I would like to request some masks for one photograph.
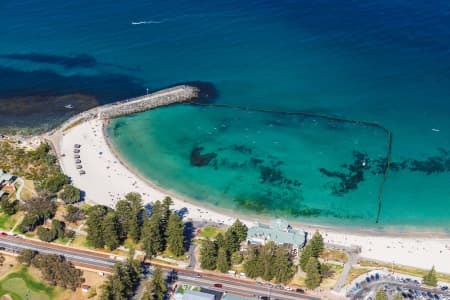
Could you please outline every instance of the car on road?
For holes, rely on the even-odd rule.
[[[303,289],[299,288],[298,287],[295,291],[298,293],[305,293],[305,291]]]
[[[1,232],[0,234],[3,236],[7,236],[9,235],[5,232]]]
[[[288,291],[292,291],[292,288],[288,286],[287,285],[284,289]]]
[[[222,288],[224,286],[220,283],[216,283],[215,282],[214,287],[218,288]]]
[[[202,277],[201,274],[198,273],[194,276],[197,278],[201,278]]]
[[[441,290],[444,291],[448,290],[448,286],[443,286],[442,285]]]

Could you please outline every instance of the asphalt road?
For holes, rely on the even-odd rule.
[[[197,274],[185,273],[179,270],[177,278],[179,282],[195,285],[224,292],[244,294],[250,297],[254,295],[259,296],[269,296],[273,299],[287,300],[298,299],[302,299],[319,300],[320,298],[309,296],[295,292],[278,289],[261,285],[255,283],[238,280],[219,278],[201,274],[200,279]],[[222,284],[222,288],[215,288],[213,285],[217,283]]]
[[[37,251],[40,253],[49,254],[54,254],[63,255],[66,259],[75,263],[81,263],[85,265],[89,265],[95,267],[105,268],[108,269],[112,268],[117,261],[112,259],[95,255],[91,255],[84,251],[78,251],[74,250],[51,247],[51,243],[47,246],[30,242],[25,239],[19,238],[0,236],[0,247],[3,247],[7,250],[11,250],[15,252],[19,252],[24,249],[29,249]]]
[[[300,299],[319,300],[320,298],[305,295],[291,291],[282,290],[257,284],[249,280],[247,281],[206,274],[202,274],[200,278],[195,271],[184,270],[177,269],[177,278],[178,282],[204,287],[230,293],[235,293],[252,297],[253,295],[260,296],[269,296],[273,299],[286,300]],[[109,258],[109,254],[96,253],[73,248],[39,242],[32,240],[0,235],[0,246],[10,251],[19,252],[24,249],[29,249],[34,250],[40,253],[51,254],[56,254],[64,256],[67,260],[94,268],[103,269],[111,269],[114,264],[119,261]],[[223,288],[214,288],[215,283],[221,283]]]

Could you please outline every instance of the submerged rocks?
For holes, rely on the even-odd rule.
[[[190,160],[190,164],[193,166],[200,167],[208,165],[213,159],[217,157],[217,154],[213,152],[209,153],[202,154],[201,152],[204,150],[204,147],[196,147],[191,151]]]
[[[340,167],[347,169],[347,172],[335,171],[331,171],[324,168],[320,168],[319,171],[323,174],[328,177],[337,178],[341,181],[339,183],[329,184],[332,190],[333,195],[341,196],[353,190],[356,190],[360,182],[364,181],[364,173],[365,169],[371,168],[366,164],[369,160],[367,154],[355,151],[353,153],[354,161],[350,164],[344,164]]]

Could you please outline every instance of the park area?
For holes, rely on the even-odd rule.
[[[27,299],[34,300],[49,300],[53,299],[55,288],[53,287],[49,287],[42,283],[37,280],[29,273],[28,268],[22,267],[16,271],[10,273],[0,280],[0,299],[4,299],[23,300]]]

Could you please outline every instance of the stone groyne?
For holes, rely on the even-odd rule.
[[[65,121],[62,125],[48,133],[49,136],[60,130],[65,131],[78,124],[86,121],[99,118],[105,120],[140,112],[141,112],[163,106],[190,101],[198,97],[199,93],[199,89],[195,87],[187,85],[181,85],[161,90],[153,93],[138,97],[124,100],[96,107],[78,114]]]
[[[122,116],[145,111],[155,108],[188,101],[192,100],[198,96],[198,89],[187,85],[184,85],[162,90],[157,92],[139,97],[126,100],[98,107],[99,110],[97,114],[98,118],[103,119],[110,119]]]

